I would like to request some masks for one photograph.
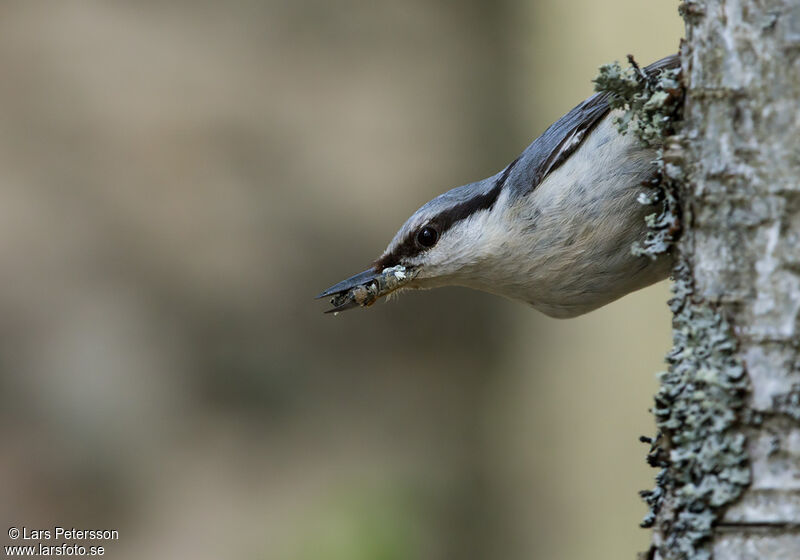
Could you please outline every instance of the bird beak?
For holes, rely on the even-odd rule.
[[[372,305],[376,300],[398,289],[409,282],[416,274],[414,270],[401,266],[395,266],[378,271],[371,269],[366,270],[334,285],[317,296],[317,299],[329,297],[333,308],[325,313],[335,313],[360,306],[364,307]]]

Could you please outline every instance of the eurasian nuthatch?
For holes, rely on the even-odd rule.
[[[547,129],[518,158],[492,177],[450,190],[422,206],[405,223],[371,268],[325,290],[319,297],[331,297],[333,312],[371,304],[378,298],[401,288],[431,288],[448,285],[466,286],[520,300],[553,317],[566,318],[583,314],[666,277],[672,267],[669,254],[657,259],[632,254],[631,246],[643,240],[647,232],[645,216],[653,211],[636,200],[656,174],[654,163],[656,147],[644,147],[633,134],[621,134],[612,119],[615,114],[608,106],[609,93],[598,93],[585,100]],[[680,65],[677,55],[656,62],[644,70],[649,74]]]

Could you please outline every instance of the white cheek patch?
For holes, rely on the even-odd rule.
[[[489,210],[481,210],[472,216],[455,224],[441,235],[436,245],[407,261],[408,265],[420,267],[419,280],[436,279],[443,281],[456,279],[465,274],[469,274],[469,266],[488,257],[508,233],[502,223],[498,223],[496,213]]]

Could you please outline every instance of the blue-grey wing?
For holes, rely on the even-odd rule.
[[[512,176],[508,179],[522,195],[538,186],[547,175],[565,161],[581,144],[588,134],[609,111],[609,93],[597,93],[582,102],[549,127],[543,134],[531,143],[522,154]],[[644,68],[644,72],[649,76],[662,70],[680,67],[679,55],[670,55]]]

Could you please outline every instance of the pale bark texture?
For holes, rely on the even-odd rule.
[[[648,499],[655,507],[653,557],[667,559],[800,559],[800,1],[707,0],[682,4],[688,34],[682,52],[686,100],[683,126],[665,156],[669,175],[681,179],[682,236],[677,248],[675,315],[675,346],[669,358],[670,371],[664,374],[655,412],[664,440],[651,461],[663,468],[657,489]]]

